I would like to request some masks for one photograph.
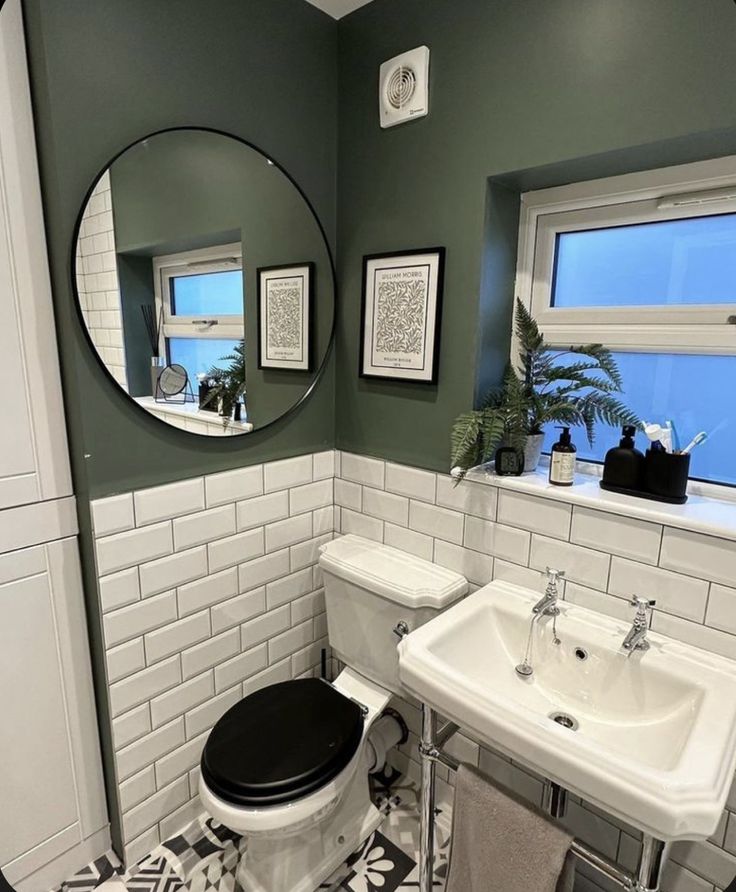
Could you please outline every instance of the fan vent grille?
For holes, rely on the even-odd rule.
[[[388,80],[386,85],[387,99],[391,106],[396,109],[401,109],[411,100],[416,90],[417,82],[416,76],[413,69],[405,66],[399,66],[393,71]]]

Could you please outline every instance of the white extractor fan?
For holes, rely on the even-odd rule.
[[[429,102],[429,47],[421,46],[415,49],[392,58],[381,65],[379,77],[379,111],[381,127],[387,128],[409,120],[427,115]]]

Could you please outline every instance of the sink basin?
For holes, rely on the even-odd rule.
[[[552,619],[546,616],[535,623],[531,658],[534,674],[524,679],[514,671],[524,656],[534,604],[540,594],[500,580],[491,583],[404,638],[399,645],[399,675],[407,690],[473,735],[613,815],[662,840],[703,839],[715,833],[736,768],[736,662],[650,632],[650,649],[628,655],[620,646],[630,625],[563,601],[557,623],[558,645],[553,640]]]

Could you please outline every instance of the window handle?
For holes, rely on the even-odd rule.
[[[211,327],[218,324],[218,320],[214,319],[203,319],[201,320],[192,320],[191,325],[203,326]]]

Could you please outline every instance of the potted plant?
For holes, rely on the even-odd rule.
[[[210,385],[210,390],[205,400],[205,405],[214,401],[223,419],[223,425],[226,429],[235,414],[235,420],[239,420],[239,403],[245,392],[245,368],[244,339],[239,342],[233,349],[233,353],[220,358],[220,361],[230,363],[225,367],[213,366],[208,373]]]
[[[563,349],[554,348],[545,342],[537,324],[523,304],[517,299],[515,317],[515,331],[519,346],[518,365],[509,364],[500,387],[489,395],[479,409],[460,415],[454,423],[451,435],[452,468],[458,468],[460,478],[472,467],[491,460],[500,444],[512,446],[525,452],[525,471],[535,470],[541,454],[545,425],[552,422],[562,425],[584,427],[589,443],[593,446],[596,421],[611,425],[640,424],[639,419],[614,395],[622,391],[621,376],[611,352],[598,343]]]

